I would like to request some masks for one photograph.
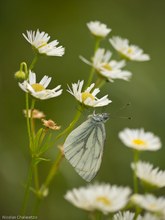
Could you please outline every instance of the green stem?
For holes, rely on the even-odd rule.
[[[29,95],[30,94],[26,93],[26,99],[25,97],[26,103],[26,118],[27,128],[29,140],[29,146],[32,154],[33,153],[34,145],[33,147],[34,134],[32,130],[32,110],[34,107],[35,100],[34,102],[32,99],[31,114],[29,119]],[[32,182],[33,172],[36,162],[35,164],[35,160],[36,158],[31,155],[32,157],[31,165],[30,165],[28,177],[26,187],[23,201],[21,211],[21,213],[23,216],[26,212],[26,210],[29,198],[31,182]],[[38,58],[38,56],[36,55],[33,60],[31,64],[29,69],[32,69],[36,63]],[[25,67],[25,72],[28,79],[28,72],[26,63],[23,62],[21,65],[21,68]],[[36,179],[37,177],[36,170],[34,173],[36,175]],[[38,184],[36,181],[36,186],[38,186]]]
[[[29,119],[30,121],[29,116],[29,95],[30,94],[26,93],[26,118],[27,128],[29,140],[29,144],[31,151],[32,149],[32,145],[31,147],[32,142],[31,137],[31,132],[30,123]]]
[[[90,73],[89,78],[86,85],[86,88],[89,87],[89,86],[91,83],[94,76],[95,70],[96,69],[92,66]]]
[[[138,179],[136,173],[137,167],[137,163],[139,159],[139,151],[135,150],[134,151],[134,168],[133,175],[134,189],[134,193],[137,194],[139,190],[138,187]],[[134,219],[136,220],[138,215],[141,211],[141,209],[137,206],[136,205],[135,212],[135,218]]]
[[[95,68],[92,66],[89,76],[89,78],[86,85],[86,88],[90,85],[93,79],[95,71]],[[94,56],[95,54],[95,53],[99,47],[100,43],[100,41],[101,39],[97,37],[96,40],[94,50]]]
[[[33,211],[33,216],[37,216],[39,211],[39,208],[41,204],[42,199],[41,198],[37,196],[36,199],[35,205]]]
[[[38,165],[36,164],[34,164],[33,170],[34,176],[34,180],[35,188],[38,193],[39,190],[39,182],[38,169]]]
[[[33,152],[32,152],[34,155],[31,156],[37,157],[35,155],[35,150],[36,151],[34,142],[35,138],[35,130],[34,126],[33,113],[34,108],[35,104],[35,99],[32,99],[31,108],[30,122],[31,130],[32,144],[32,148]],[[36,192],[40,191],[39,190],[39,182],[38,169],[38,165],[39,164],[35,163],[33,165],[33,171],[34,181]]]
[[[24,71],[25,72],[25,76],[27,80],[28,74],[27,64],[24,62],[23,61],[20,65],[20,71]]]
[[[138,193],[138,180],[136,174],[137,167],[137,163],[139,158],[139,152],[136,150],[134,150],[134,170],[133,175],[134,189],[134,193]]]
[[[38,59],[38,55],[37,53],[32,61],[32,63],[30,65],[29,70],[32,70],[34,67]]]
[[[94,212],[89,213],[89,218],[92,220],[101,220],[102,218],[102,213],[97,211],[92,211]]]
[[[105,83],[106,82],[104,78],[103,77],[99,77],[96,82],[95,86],[98,88],[101,88]]]
[[[96,52],[99,47],[101,39],[100,37],[96,37],[95,45],[94,50],[94,54]]]
[[[28,72],[27,68],[27,64],[24,62],[23,61],[20,65],[20,71],[24,71],[26,74]]]
[[[33,167],[34,159],[32,159],[29,171],[27,182],[25,192],[23,201],[21,211],[21,215],[25,215],[28,202],[30,190],[30,186],[32,181],[32,175],[33,171],[32,173]]]
[[[35,99],[32,99],[31,107],[30,116],[30,121],[31,131],[32,141],[34,141],[35,134],[34,125],[33,116],[33,112],[35,104]],[[34,149],[33,148],[33,150],[34,150]]]
[[[89,213],[89,219],[92,220],[96,220],[94,212],[90,212],[92,213]]]
[[[62,137],[62,136],[66,135],[72,130],[76,123],[79,119],[81,115],[82,112],[80,112],[84,109],[81,107],[82,108],[78,109],[76,114],[73,120],[68,127],[55,138],[55,142],[56,141]]]
[[[43,185],[43,190],[47,189],[50,184],[50,183],[55,175],[63,158],[63,154],[60,150],[60,152],[57,157],[57,158],[53,164],[47,177],[44,184]]]

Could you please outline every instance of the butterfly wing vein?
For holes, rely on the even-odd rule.
[[[73,130],[67,138],[64,144],[64,150],[65,156],[81,177],[87,181],[91,181],[95,176],[100,167],[102,159],[104,143],[105,139],[105,130],[104,123],[95,123],[90,120],[87,120],[74,130]]]

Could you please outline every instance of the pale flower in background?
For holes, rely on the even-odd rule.
[[[30,118],[32,116],[32,118],[37,119],[41,119],[45,117],[45,114],[42,112],[36,109],[33,109],[31,112],[31,109],[29,109],[28,112],[28,117]],[[27,116],[27,112],[25,108],[23,111],[23,112],[25,116],[26,118]],[[31,114],[32,112],[32,115]]]
[[[135,149],[139,151],[147,151],[145,150],[151,151],[155,151],[161,148],[161,143],[159,137],[155,136],[153,133],[149,132],[145,132],[143,128],[139,129],[132,129],[126,128],[118,134],[120,139],[127,147]]]
[[[124,57],[130,60],[139,61],[146,61],[150,60],[150,56],[148,54],[144,54],[142,49],[135,45],[129,45],[129,43],[128,39],[124,39],[120,37],[116,36],[115,36],[110,39],[109,40],[113,47]]]
[[[114,215],[112,220],[134,220],[135,214],[135,213],[129,211],[125,211],[123,212],[119,212]],[[144,216],[138,215],[136,218],[136,220],[161,220],[161,219],[154,215],[150,213],[145,213]]]
[[[72,95],[81,103],[87,106],[94,107],[106,106],[107,105],[112,102],[112,101],[107,98],[109,96],[107,95],[99,99],[96,96],[100,91],[99,87],[94,89],[95,84],[93,82],[83,93],[82,91],[83,83],[84,85],[84,80],[81,81],[78,81],[78,83],[73,83],[72,86],[72,90],[69,86],[67,91]]]
[[[131,78],[132,74],[131,72],[124,70],[121,69],[126,66],[126,64],[125,60],[118,61],[114,60],[110,60],[112,55],[112,53],[108,50],[109,51],[105,51],[105,49],[101,48],[99,48],[92,59],[92,63],[85,59],[84,57],[80,56],[80,59],[87,64],[93,66],[100,75],[105,78],[109,81],[113,82],[116,79],[122,79],[127,81]]]
[[[131,191],[130,188],[126,187],[119,187],[115,185],[110,186],[112,185],[101,183],[103,184],[97,184],[89,185],[86,187],[81,187],[78,189],[73,189],[72,191],[68,191],[65,196],[66,201],[67,200],[77,207],[84,210],[91,211],[98,210],[105,214],[118,211],[126,206],[127,202],[128,202]]]
[[[163,218],[157,216],[150,213],[145,213],[144,216],[137,218],[137,220],[163,220]]]
[[[90,21],[92,22],[88,22],[87,25],[88,28],[92,34],[98,37],[102,37],[103,38],[107,36],[111,31],[111,29],[106,27],[108,26],[107,25],[102,23],[99,21]]]
[[[143,209],[144,209],[153,213],[158,213],[156,214],[164,215],[165,217],[164,213],[165,215],[165,197],[155,197],[154,195],[150,194],[141,195],[139,194],[135,194],[131,197],[131,201],[136,205],[142,208]]]
[[[54,121],[49,119],[49,120],[42,119],[43,125],[48,128],[54,130],[58,130],[62,127],[60,126],[58,126]]]
[[[64,47],[60,46],[57,47],[57,45],[60,43],[56,40],[55,40],[49,43],[48,42],[50,38],[50,37],[47,33],[43,32],[40,32],[38,29],[35,33],[35,31],[27,31],[27,35],[23,34],[24,38],[41,54],[46,54],[48,56],[63,56],[65,51]]]
[[[132,168],[135,172],[137,177],[141,179],[143,181],[147,183],[156,187],[164,187],[165,185],[165,171],[160,170],[157,166],[157,168],[154,168],[152,164],[148,163],[149,162],[138,161],[136,164],[132,163],[131,166]]]
[[[129,211],[124,211],[126,212],[121,213],[123,212],[119,212],[114,215],[112,220],[134,220],[135,213],[133,213]],[[138,218],[137,220],[139,220]]]
[[[20,88],[24,91],[29,93],[34,97],[38,99],[44,100],[56,97],[62,94],[62,92],[61,85],[59,85],[55,88],[51,90],[50,89],[46,89],[49,84],[51,80],[51,77],[45,76],[43,77],[39,83],[36,83],[36,74],[34,72],[30,71],[29,74],[29,79],[24,81],[23,83],[19,83]]]

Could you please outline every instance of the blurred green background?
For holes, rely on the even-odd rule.
[[[24,190],[22,185],[26,178],[29,162],[26,126],[22,110],[25,106],[24,93],[20,90],[14,77],[14,73],[19,69],[20,62],[25,61],[29,64],[34,56],[30,46],[21,35],[27,30],[36,30],[37,28],[50,34],[52,40],[57,38],[66,49],[65,56],[61,58],[49,57],[40,59],[34,69],[39,79],[46,74],[53,77],[50,88],[59,84],[63,85],[64,91],[62,96],[42,102],[38,102],[36,107],[46,113],[48,119],[53,119],[64,128],[71,122],[76,110],[76,100],[66,92],[67,85],[80,79],[88,79],[89,67],[80,61],[79,55],[90,58],[93,51],[94,41],[86,26],[86,22],[98,20],[108,25],[113,30],[109,36],[116,35],[127,38],[133,43],[143,48],[145,52],[150,54],[151,62],[131,62],[126,68],[134,73],[130,83],[119,80],[104,87],[100,96],[108,93],[113,102],[103,111],[110,112],[111,118],[106,124],[107,137],[102,166],[94,181],[106,182],[119,185],[132,185],[132,176],[130,165],[132,158],[132,152],[122,144],[118,138],[118,132],[126,127],[135,128],[144,127],[146,131],[151,131],[159,136],[164,144],[165,101],[164,97],[165,81],[164,65],[165,43],[165,0],[159,0],[82,0],[58,1],[20,0],[12,1],[6,0],[0,2],[1,50],[1,63],[0,86],[1,103],[0,146],[0,215],[18,215]],[[39,219],[44,220],[87,219],[86,213],[72,206],[63,197],[67,190],[86,184],[66,161],[62,162],[60,170],[51,185],[49,195],[42,204]],[[156,152],[147,152],[142,154],[142,159],[147,160],[163,169],[165,168],[164,161],[165,150],[164,145],[161,150]],[[46,156],[52,158],[51,162],[43,163],[40,166],[41,179],[44,179],[57,152],[53,148]],[[111,49],[110,44],[103,42],[102,46]],[[88,115],[82,115],[81,121],[85,120]],[[132,121],[122,118],[132,116]],[[157,194],[164,195],[164,191],[160,190]],[[132,103],[129,107],[123,108],[127,103]]]

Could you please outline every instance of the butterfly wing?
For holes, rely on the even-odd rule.
[[[95,176],[100,167],[102,159],[104,143],[105,139],[105,130],[104,123],[97,123],[92,120],[89,118],[88,120],[83,123],[69,134],[64,144],[64,152],[65,156],[67,159],[75,169],[78,174],[84,179],[87,181],[91,181]]]

